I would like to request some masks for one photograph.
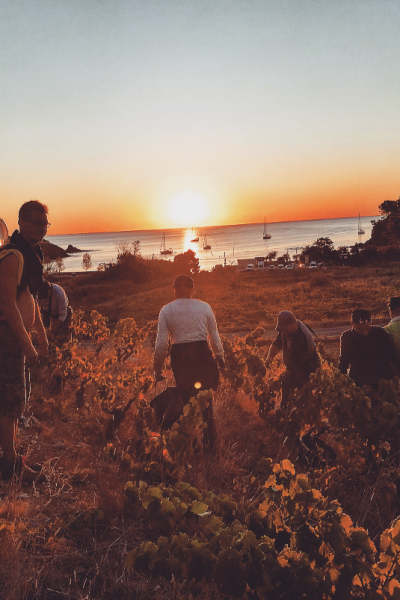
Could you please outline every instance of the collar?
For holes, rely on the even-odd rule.
[[[29,244],[21,234],[18,230],[15,230],[12,235],[9,241],[14,244],[18,246],[26,253],[30,254],[34,253],[38,256],[40,260],[43,260],[43,255],[39,243],[34,246],[34,247]]]
[[[389,325],[396,322],[400,321],[400,316],[398,316],[394,318],[389,322]]]

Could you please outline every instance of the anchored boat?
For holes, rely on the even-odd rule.
[[[164,233],[162,238],[160,252],[161,255],[169,255],[173,254],[173,249],[171,248],[166,248],[166,246],[165,233]]]

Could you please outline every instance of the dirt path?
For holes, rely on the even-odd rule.
[[[307,323],[321,341],[338,340],[341,334],[346,330],[350,328],[350,322],[327,322],[325,323]],[[224,329],[220,329],[220,333],[228,338],[238,335],[244,337],[252,332],[250,329],[233,330]],[[277,334],[276,329],[272,328],[267,330],[266,329],[263,337],[269,340],[273,340]],[[373,325],[384,326],[389,322],[385,319],[377,319],[373,321]]]

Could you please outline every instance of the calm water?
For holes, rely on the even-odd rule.
[[[272,239],[263,240],[263,223],[242,225],[194,228],[193,232],[189,229],[171,229],[165,231],[166,248],[173,248],[173,255],[165,256],[164,260],[173,260],[173,256],[183,252],[190,248],[195,252],[200,261],[200,265],[203,270],[210,270],[215,264],[235,264],[238,258],[251,259],[257,256],[265,256],[274,249],[280,255],[288,251],[290,255],[300,252],[305,245],[311,244],[320,237],[329,237],[334,243],[334,247],[354,245],[358,241],[365,241],[370,238],[372,226],[371,221],[374,217],[361,217],[361,225],[366,234],[358,237],[358,218],[350,218],[274,223],[268,224],[267,229]],[[140,242],[140,253],[145,258],[162,258],[160,252],[163,230],[139,230],[135,231],[46,236],[47,240],[65,249],[70,244],[90,254],[94,271],[100,263],[108,263],[116,260],[119,244],[128,245],[137,240]],[[65,271],[82,271],[82,254],[76,254],[64,259]],[[203,250],[204,236],[211,250]],[[190,241],[196,236],[200,237],[198,244]]]

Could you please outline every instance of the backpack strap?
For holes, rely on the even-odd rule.
[[[20,284],[24,266],[24,258],[21,252],[17,247],[12,244],[8,244],[0,249],[0,260],[1,260],[8,255],[13,254],[17,257],[18,262],[17,279],[17,285]]]
[[[303,322],[302,322],[313,335],[318,339],[319,339],[317,335],[310,326]]]

